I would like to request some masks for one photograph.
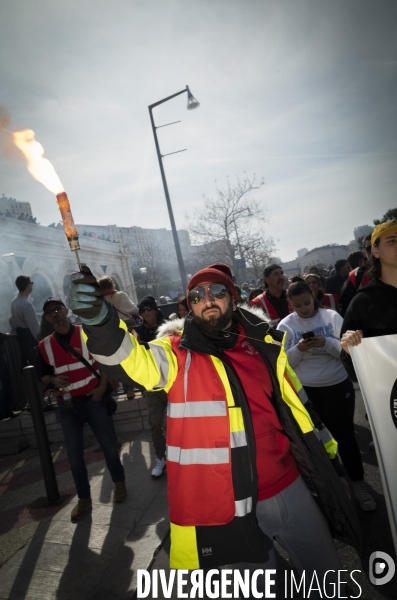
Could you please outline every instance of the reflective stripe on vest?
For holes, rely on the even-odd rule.
[[[261,307],[271,321],[273,325],[277,324],[280,318],[276,310],[268,299],[265,292],[253,299],[253,303]]]
[[[167,408],[167,416],[173,418],[196,417],[211,417],[226,416],[227,412],[225,401],[213,401],[209,400],[207,401],[200,401],[180,403],[168,403]]]
[[[68,385],[67,387],[63,388],[63,390],[68,391],[70,391],[80,389],[86,386],[90,381],[94,380],[99,381],[97,377],[93,374],[92,374],[85,379]]]
[[[252,497],[249,497],[242,500],[237,501],[235,502],[236,510],[235,516],[239,517],[243,517],[244,516],[251,512],[252,512]]]
[[[96,360],[102,364],[110,366],[113,365],[118,365],[126,359],[127,359],[133,350],[132,341],[127,331],[124,336],[123,340],[120,346],[115,353],[109,356],[102,355],[96,354],[92,354],[95,360]]]
[[[200,464],[204,465],[227,464],[229,461],[229,448],[202,448],[184,449],[173,446],[167,446],[167,461],[176,462],[182,465]]]
[[[44,348],[49,364],[53,367],[55,376],[67,373],[73,373],[72,381],[62,390],[71,392],[81,390],[83,395],[91,391],[96,385],[90,385],[91,382],[96,384],[98,379],[82,362],[73,357],[73,362],[66,364],[57,364],[60,360],[64,361],[64,352],[61,356],[57,353],[63,349],[53,335],[50,335],[40,342],[40,348]],[[76,345],[77,341],[76,336],[80,345],[76,349],[82,356],[88,362],[95,368],[97,368],[93,359],[89,353],[84,341],[81,327],[75,325],[75,330],[69,343]],[[57,359],[54,354],[54,347],[56,350]],[[84,390],[87,386],[89,388]]]
[[[267,296],[267,292],[265,291],[251,301],[251,306],[254,305],[259,306],[264,311],[266,315],[270,320],[271,325],[275,327],[281,319],[280,315],[277,312],[275,308],[270,301]],[[289,313],[293,313],[293,309],[289,301],[287,301]]]
[[[245,431],[239,431],[235,432],[231,432],[230,435],[230,440],[231,448],[233,448],[242,447],[247,445],[247,440]]]
[[[315,432],[317,433],[319,438],[324,445],[325,445],[330,441],[334,438],[333,437],[329,430],[325,427],[324,428]]]
[[[101,364],[109,366],[120,364],[131,378],[134,379],[134,373],[130,373],[128,366],[129,361],[134,350],[134,344],[138,343],[134,335],[129,334],[124,322],[120,320],[119,325],[125,332],[123,340],[116,352],[109,356],[94,354],[91,355]],[[158,381],[148,389],[163,388],[168,383],[169,373],[169,363],[166,352],[161,345],[153,341],[148,344],[153,355],[151,361],[156,364],[160,371],[160,376]]]
[[[331,309],[336,310],[336,306],[335,295],[331,294],[324,294],[324,297],[326,301],[326,303]]]

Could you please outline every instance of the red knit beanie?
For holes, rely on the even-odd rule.
[[[188,292],[203,282],[219,283],[223,283],[234,299],[239,301],[240,299],[232,279],[232,273],[230,268],[226,264],[220,263],[215,263],[197,272],[189,281],[187,287],[187,298],[189,307],[190,309],[190,303],[188,295]]]

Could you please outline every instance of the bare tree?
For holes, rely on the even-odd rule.
[[[272,237],[262,237],[258,235],[250,235],[243,240],[244,248],[244,256],[248,270],[251,272],[255,279],[259,279],[262,275],[264,266],[269,263],[271,257],[276,250],[275,242]]]
[[[269,213],[261,201],[253,197],[252,192],[261,188],[264,184],[264,180],[256,184],[255,174],[250,178],[246,172],[243,180],[236,176],[235,182],[231,183],[228,177],[225,187],[221,188],[216,181],[215,196],[211,197],[204,196],[204,208],[196,210],[192,216],[187,218],[189,231],[192,236],[194,243],[199,245],[205,253],[213,256],[218,254],[222,255],[222,259],[230,265],[237,275],[239,267],[245,276],[244,262],[248,261],[248,240],[262,238],[262,245],[265,241],[257,229],[257,225],[269,222]]]

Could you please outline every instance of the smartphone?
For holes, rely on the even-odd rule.
[[[302,334],[302,338],[306,340],[312,338],[316,337],[315,336],[314,332],[310,331]]]

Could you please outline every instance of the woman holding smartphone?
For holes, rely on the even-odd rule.
[[[295,311],[278,323],[277,329],[286,331],[285,348],[290,365],[294,369],[317,413],[339,444],[339,452],[347,472],[354,485],[355,494],[363,510],[368,511],[376,510],[376,503],[365,487],[363,466],[360,451],[355,437],[354,424],[355,390],[340,359],[341,350],[340,335],[343,319],[336,311],[322,307],[307,283],[298,282],[291,285],[288,292],[288,298]]]

